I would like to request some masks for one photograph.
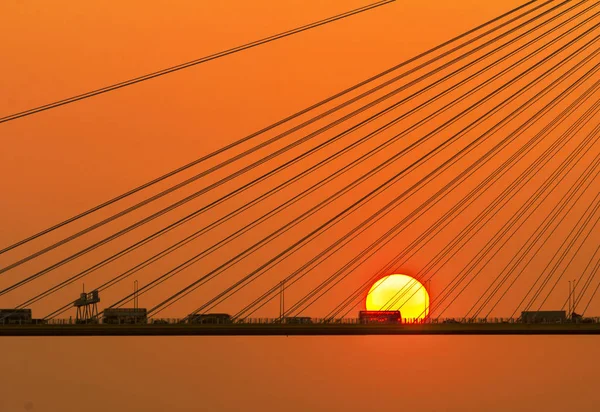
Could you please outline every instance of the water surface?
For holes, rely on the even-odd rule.
[[[537,336],[533,337],[370,336],[364,337],[209,337],[153,338],[0,338],[0,411],[99,412],[140,411],[424,411],[526,411],[535,410],[558,411],[597,411],[600,399],[597,378],[600,362],[600,337]]]

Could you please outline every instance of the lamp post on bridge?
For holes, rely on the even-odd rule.
[[[284,289],[285,291],[284,281],[281,281],[280,284],[280,319],[282,323],[283,321],[283,317],[285,312],[284,299]]]

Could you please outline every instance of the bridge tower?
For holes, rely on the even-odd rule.
[[[76,318],[76,323],[86,323],[97,322],[98,310],[97,305],[100,301],[99,292],[95,290],[89,293],[82,292],[79,297],[74,303],[74,307],[78,308],[77,309]]]

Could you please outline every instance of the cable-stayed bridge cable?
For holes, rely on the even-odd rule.
[[[328,315],[332,317],[337,315],[340,311],[363,293],[360,291],[365,291],[369,289],[372,282],[381,275],[389,270],[391,270],[392,266],[397,265],[399,260],[404,254],[402,251],[400,254],[381,270],[354,292],[349,299],[342,303]],[[455,240],[450,242],[449,246],[456,244],[456,239],[464,237],[470,230],[469,228],[474,227],[471,223],[460,235],[455,238]],[[553,151],[547,150],[539,159],[540,161],[548,156]],[[511,187],[509,187],[497,199],[492,205],[506,194],[510,192]],[[428,273],[430,269],[424,268],[424,270],[420,272],[418,276],[424,276]],[[549,132],[550,129],[545,129],[540,132],[536,138],[540,138],[545,133]],[[443,220],[451,215],[455,210],[451,210],[440,220]],[[431,227],[421,236],[430,236]],[[582,78],[577,81],[579,82],[595,72],[588,72],[588,74]],[[476,218],[475,222],[483,216],[486,216],[483,212]],[[570,113],[568,112],[573,109],[568,108],[562,113]],[[432,261],[437,262],[439,258],[439,255]],[[595,89],[590,89],[583,95],[587,94]],[[536,169],[530,168],[528,169],[532,171]],[[420,242],[421,238],[416,240]],[[432,227],[435,228],[436,224]],[[447,223],[450,223],[446,220]],[[427,266],[434,267],[429,265]]]
[[[396,119],[400,120],[415,112],[430,103],[454,90],[461,85],[473,79],[504,61],[530,45],[540,40],[598,5],[598,2],[590,7],[578,13],[567,20],[562,22],[557,26],[530,41],[509,53],[498,60],[457,83],[448,89],[425,102]],[[551,41],[527,56],[518,61],[470,91],[466,94],[462,95],[444,108],[425,118],[401,134],[404,135],[430,119],[451,107],[456,103],[466,98],[471,94],[508,71],[516,67],[543,50],[577,29],[598,15],[598,12],[595,15],[586,19]],[[514,42],[526,35],[544,26],[558,17],[571,10],[572,7],[531,29],[527,32],[512,39],[494,50],[479,58],[475,61],[480,61],[484,58]],[[293,179],[286,182],[273,189],[274,192],[279,188],[284,187],[298,178],[319,168],[329,160],[338,156],[336,154],[320,162],[316,165],[298,175]],[[397,139],[401,135],[398,135],[390,141],[365,155],[365,158],[359,159],[361,162],[366,158],[379,151]],[[342,153],[348,150],[354,146],[373,136],[373,133],[362,138],[348,146],[338,153]],[[328,176],[325,180],[329,180],[352,166],[356,163],[354,162],[337,171],[332,175]],[[205,233],[206,228],[215,227],[212,223],[181,242],[186,243],[190,239],[195,238],[197,233]],[[271,191],[238,209],[238,211],[248,208],[253,202],[266,196],[270,195]],[[312,191],[305,191],[294,198],[292,203],[302,198],[306,194]],[[90,272],[85,271],[73,277],[68,282],[75,280]],[[133,272],[129,271],[123,276],[128,276],[139,268],[145,267],[145,263],[136,266]],[[30,300],[18,306],[21,307],[38,300]],[[254,222],[245,227],[244,230],[240,229],[237,233],[243,232],[247,228],[253,226]],[[471,66],[472,62],[452,74],[462,71],[466,67]],[[451,76],[448,75],[433,84],[437,84]],[[68,308],[68,305],[65,306],[59,310]],[[104,284],[98,289],[103,290]],[[409,97],[416,96],[418,92]],[[237,211],[230,213],[236,215]],[[254,221],[260,221],[262,217]],[[103,262],[110,262],[110,259]],[[313,187],[318,187],[318,185],[313,185]],[[154,257],[149,259],[151,262]],[[144,243],[138,243],[137,246]],[[67,284],[63,282],[61,285]],[[281,210],[280,207],[276,208]]]
[[[524,131],[524,126],[528,125],[526,123],[518,129],[511,133],[510,135],[497,145],[489,152],[468,168],[463,171],[448,184],[435,194],[423,203],[418,208],[397,224],[379,239],[361,252],[360,254],[355,257],[347,264],[335,274],[331,276],[330,281],[334,278],[349,267],[352,264],[357,261],[371,248],[383,239],[384,239],[399,228],[399,227],[404,226],[405,222],[412,218],[414,213],[418,211],[427,205],[428,208],[433,207],[428,205],[432,200],[436,200],[436,204],[440,200],[435,198],[445,191],[452,185],[454,185],[468,173],[471,174],[475,171],[471,170],[481,161],[492,154],[492,151],[497,150],[502,145],[504,141],[514,137],[514,136],[518,131],[520,133]],[[562,95],[556,100],[555,100],[548,105],[541,111],[537,113],[527,122],[532,122],[543,113],[563,99],[568,92]],[[292,315],[294,310],[297,310],[298,307],[292,306],[287,314],[288,315]],[[573,87],[577,85],[583,79],[579,79],[575,84],[569,87],[569,91]],[[306,295],[305,299],[315,292],[316,289]],[[323,288],[326,283],[322,283],[318,288]],[[394,237],[388,239],[386,243],[390,241]],[[397,232],[395,236],[399,234],[399,232]],[[298,303],[302,303],[301,299]],[[386,310],[385,306],[382,310]],[[286,278],[286,285],[288,280]],[[320,297],[321,297],[325,294],[323,293]],[[310,305],[305,308],[306,310]],[[310,270],[312,270],[316,267],[314,267]],[[349,274],[347,272],[346,276]],[[366,259],[362,262],[366,261]],[[340,279],[338,282],[342,280]]]
[[[113,234],[46,269],[27,278],[25,282],[36,278],[104,245],[109,242],[191,201],[252,170],[270,160],[314,138],[349,119],[401,92],[421,82],[507,36],[568,3],[566,0],[487,42],[448,62],[426,74],[417,78],[358,109],[261,159],[210,185]],[[0,274],[4,273],[71,241],[172,192],[231,163],[233,159],[229,159],[166,190],[108,218],[0,269]],[[317,151],[383,116],[452,76],[448,75],[429,86],[403,100],[392,105],[330,139],[326,142],[272,170],[239,189],[232,192],[190,217],[191,218],[213,207],[235,195],[279,172]],[[387,82],[389,84],[419,70],[437,60],[438,56]],[[234,157],[234,161],[253,152],[254,148]],[[590,0],[584,0],[563,12],[567,12],[585,3]],[[286,132],[264,143],[269,143],[286,136]],[[470,63],[473,65],[491,54],[491,52]],[[460,70],[466,70],[469,66],[465,66]],[[546,22],[555,20],[559,15]],[[544,27],[544,23],[536,28]],[[513,44],[509,42],[503,46]],[[0,291],[1,296],[5,291]],[[502,49],[498,48],[494,52]]]
[[[586,49],[598,39],[586,44],[569,57],[537,78],[536,80],[524,88],[515,93],[501,104],[488,112],[476,121],[453,137],[449,139],[433,150],[390,179],[343,211],[319,227],[275,257],[255,271],[241,280],[217,297],[219,299],[239,286],[265,268],[271,265],[285,255],[316,235],[323,229],[339,219],[365,200],[391,183],[396,179],[417,165],[428,159],[440,150],[446,147],[460,135],[469,130],[484,119],[497,111],[513,99],[528,90],[534,85],[565,64],[582,51]],[[522,77],[532,71],[557,55],[565,49],[571,46],[575,41],[573,40],[565,45],[507,83],[495,92],[486,97],[484,101],[496,95],[499,91],[503,90]],[[207,277],[205,276],[169,298],[164,302],[151,309],[151,313],[154,313],[159,307],[163,307],[168,302],[195,289],[197,285],[204,281]],[[378,213],[381,213],[394,204],[394,202],[390,202]],[[591,30],[587,30],[582,36],[589,34]],[[473,109],[467,109],[468,112]]]
[[[571,240],[555,264],[548,276],[547,284],[554,275],[568,254],[573,249],[579,238],[583,233],[585,228],[592,220],[592,218],[596,213],[600,207],[600,193],[598,193],[595,200],[595,207],[590,212],[587,218],[580,227],[578,231],[573,236]],[[539,305],[538,311],[541,309],[555,289],[558,284],[573,262],[581,249],[600,221],[600,214],[589,228],[589,229],[577,248],[557,278],[553,286],[549,290],[544,298]],[[592,202],[588,207],[589,210],[594,203]],[[572,229],[572,234],[577,226],[577,225]],[[585,215],[585,213],[583,214],[580,220],[581,221]],[[565,241],[561,247],[565,245],[567,238]],[[544,287],[540,287],[540,291],[542,291]],[[531,301],[535,301],[533,297]],[[576,306],[574,303],[574,310]]]
[[[600,193],[595,198],[593,202],[589,204],[585,211],[577,222],[572,228],[552,257],[541,272],[538,280],[543,277],[542,281],[535,292],[531,297],[523,309],[527,311],[531,308],[559,267],[562,263],[585,228],[600,207]],[[552,291],[553,287],[549,292],[545,299],[541,302],[540,307],[546,300]],[[552,265],[552,267],[546,276],[543,276]],[[535,288],[537,281],[532,286],[531,291]],[[600,125],[595,131],[600,132]],[[554,265],[551,263],[558,257]],[[563,246],[568,246],[563,249]]]
[[[45,269],[30,276],[24,280],[14,284],[0,292],[0,296],[13,290],[28,282],[37,278],[85,254],[153,219],[216,187],[231,179],[231,176],[218,182],[146,218],[96,243]],[[173,227],[196,215],[217,205],[235,194],[240,192],[282,169],[305,157],[316,150],[374,120],[412,98],[420,93],[416,93],[401,101],[383,110],[366,120],[338,135],[319,146],[275,169],[253,181],[192,214],[147,238],[143,242],[163,233]],[[538,16],[523,23],[508,32],[504,33],[444,65],[388,94],[384,98],[392,95],[431,76],[443,69],[459,61],[514,31],[534,21],[541,16],[553,11],[567,2],[563,2]],[[260,161],[236,173],[236,176],[264,162]],[[0,270],[0,273],[16,266],[12,265]],[[310,134],[307,138],[314,137],[318,132]],[[280,155],[285,148],[275,153]],[[578,5],[586,2],[582,1]],[[293,146],[300,143],[296,142]]]
[[[501,289],[542,236],[546,233],[577,193],[579,191],[578,197],[571,205],[559,222],[546,237],[546,239],[540,244],[535,252],[531,255],[526,263],[521,268],[509,285],[488,311],[486,316],[488,316],[503,299],[546,243],[557,229],[561,222],[566,218],[590,185],[600,172],[600,162],[595,162],[589,166],[577,181],[578,185],[588,182],[583,190],[578,186],[573,186],[563,196],[559,202],[559,206],[554,209],[553,213],[547,216],[534,234],[529,239],[522,251],[520,256],[516,261],[511,259],[512,266],[487,300],[488,303]],[[600,106],[600,100],[591,108],[594,114],[598,113]],[[585,124],[594,118],[586,115]],[[516,310],[510,315],[514,316]],[[481,312],[484,306],[480,307]],[[591,174],[596,171],[594,176]],[[507,269],[508,265],[503,270]]]
[[[368,5],[299,27],[255,41],[198,59],[164,69],[128,80],[68,98],[27,110],[3,117],[0,117],[0,124],[66,105],[126,87],[191,67],[268,43],[287,37],[349,17],[393,2],[396,0],[383,0]]]
[[[464,282],[471,273],[495,247],[502,239],[505,235],[509,234],[513,227],[521,220],[521,223],[513,233],[509,235],[502,244],[486,262],[483,266],[484,268],[504,245],[509,241],[528,218],[531,217],[547,197],[557,188],[559,184],[567,175],[563,173],[570,164],[573,168],[576,164],[576,158],[583,152],[579,160],[585,155],[586,146],[594,142],[595,134],[591,133],[578,147],[578,150],[567,157],[567,162],[554,172],[551,176],[535,193],[528,202],[521,206],[518,213],[510,220],[504,224],[501,231],[495,234],[492,241],[469,262],[467,267],[460,272],[455,283],[445,288],[445,295],[436,301],[436,305],[431,311],[435,311],[440,308],[443,302],[457,289],[460,284]],[[448,309],[472,282],[476,278],[473,276],[462,289],[438,315],[438,318]],[[537,202],[545,192],[546,193],[541,201]],[[520,220],[528,211],[529,213],[524,219]],[[559,177],[558,183],[555,183]]]
[[[305,114],[350,93],[391,73],[466,37],[523,9],[540,0],[531,0],[503,14],[422,53],[371,77],[285,118],[247,136],[161,176],[79,214],[4,248],[0,249],[0,255],[7,252],[67,225],[139,192],[158,183],[238,146]],[[486,35],[494,31],[492,28]],[[524,13],[519,18],[528,14]],[[537,10],[536,6],[533,11]]]

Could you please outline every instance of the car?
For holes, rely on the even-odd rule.
[[[166,325],[170,323],[166,320],[162,319],[154,319],[156,320],[152,320],[152,324],[157,325]]]
[[[449,324],[459,324],[460,322],[454,319],[447,319],[442,322],[442,323]]]

